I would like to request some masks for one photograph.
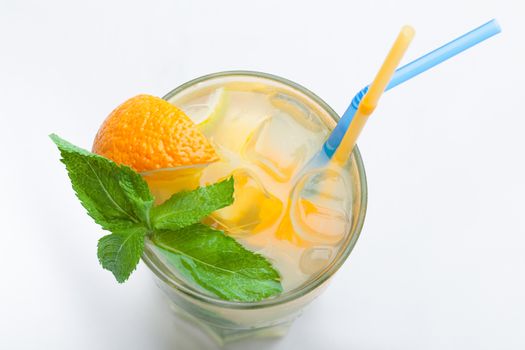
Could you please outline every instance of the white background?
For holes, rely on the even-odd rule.
[[[101,270],[96,259],[96,243],[102,232],[86,215],[73,194],[56,150],[46,135],[54,131],[88,149],[100,123],[115,106],[137,93],[162,95],[187,80],[212,72],[234,69],[260,70],[290,78],[314,91],[338,111],[343,112],[354,93],[371,80],[401,24],[412,24],[418,31],[405,63],[496,16],[505,32],[386,94],[359,141],[369,180],[369,205],[365,226],[357,246],[324,295],[314,302],[282,340],[235,344],[231,349],[525,349],[525,117],[522,106],[525,99],[525,11],[522,1],[328,1],[88,1],[54,0],[40,1],[0,0],[0,158],[1,162],[0,349],[215,349],[209,340],[174,321],[152,280],[152,275],[142,263],[127,284],[118,285],[109,272]]]

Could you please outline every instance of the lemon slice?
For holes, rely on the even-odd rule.
[[[226,93],[223,87],[217,89],[209,95],[208,99],[202,102],[189,105],[182,108],[185,113],[190,117],[205,135],[211,130],[213,126],[224,114],[226,103]]]

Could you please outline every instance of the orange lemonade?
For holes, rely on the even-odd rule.
[[[337,254],[352,226],[352,187],[350,162],[342,168],[333,167],[311,171],[303,176],[297,176],[300,169],[320,148],[335,123],[326,111],[287,85],[261,77],[239,78],[232,76],[218,78],[194,86],[168,97],[168,101],[182,110],[194,121],[216,151],[219,160],[201,164],[142,172],[157,202],[161,203],[177,192],[211,184],[233,175],[235,181],[234,204],[213,213],[205,219],[205,223],[226,232],[250,250],[267,257],[279,272],[284,292],[298,288],[323,271]],[[169,270],[176,275],[176,269]]]

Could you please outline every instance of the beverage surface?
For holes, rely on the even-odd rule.
[[[336,122],[325,111],[307,96],[288,86],[267,79],[239,77],[221,77],[195,85],[172,96],[169,101],[184,111],[198,126],[214,147],[220,159],[205,166],[195,166],[148,172],[143,174],[157,202],[161,203],[177,192],[211,184],[232,175],[235,180],[234,202],[231,206],[218,210],[205,219],[207,224],[225,231],[249,249],[268,258],[281,274],[284,292],[295,289],[320,273],[336,256],[350,229],[352,221],[352,180],[347,165],[343,168],[331,167],[311,171],[298,177],[298,172],[304,164],[321,146]],[[176,269],[169,270],[177,276]]]

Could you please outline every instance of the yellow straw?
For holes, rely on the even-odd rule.
[[[353,149],[357,139],[367,120],[374,110],[380,98],[391,79],[395,71],[406,51],[415,33],[414,29],[410,26],[403,26],[397,38],[384,61],[374,80],[371,84],[366,94],[363,98],[339,146],[332,157],[332,161],[340,165],[344,164],[349,157]]]

